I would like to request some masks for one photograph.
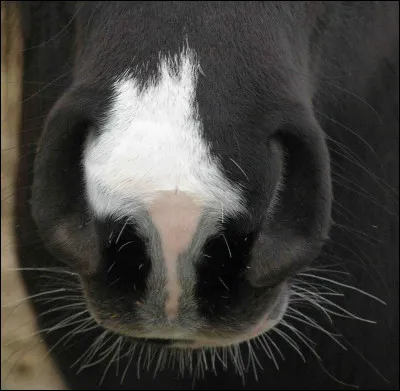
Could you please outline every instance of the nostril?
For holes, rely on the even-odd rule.
[[[150,270],[151,264],[147,253],[146,244],[142,237],[139,235],[135,225],[127,220],[120,222],[106,221],[97,221],[97,229],[101,240],[102,256],[99,272],[108,287],[114,290],[123,291],[127,293],[135,293],[144,292],[146,278]]]

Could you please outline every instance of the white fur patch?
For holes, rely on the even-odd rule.
[[[88,203],[98,216],[113,216],[118,219],[127,218],[134,219],[138,209],[146,208],[160,237],[163,254],[166,286],[165,316],[170,320],[176,319],[181,288],[178,273],[178,256],[188,248],[195,233],[202,213],[206,210],[222,220],[226,216],[235,215],[243,211],[241,191],[230,184],[220,169],[218,160],[211,155],[209,146],[202,137],[202,125],[198,115],[195,99],[195,93],[199,67],[193,52],[186,50],[177,58],[161,58],[158,79],[149,82],[141,91],[135,78],[126,74],[115,83],[113,103],[99,132],[100,136],[88,138],[84,154],[84,166]]]
[[[112,106],[100,130],[100,136],[88,140],[84,153],[84,167],[88,200],[95,213],[100,216],[113,215],[118,218],[132,216],[138,207],[148,207],[161,191],[178,191],[186,193],[211,210],[228,215],[236,214],[242,211],[240,189],[233,187],[223,175],[219,168],[219,163],[215,157],[211,156],[209,147],[201,135],[202,125],[198,116],[195,98],[195,91],[200,67],[193,52],[188,49],[181,53],[180,58],[161,58],[159,68],[159,78],[149,82],[141,92],[135,78],[127,74],[122,76],[114,85],[114,96]]]

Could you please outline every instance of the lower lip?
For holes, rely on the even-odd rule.
[[[184,343],[186,344],[179,343],[171,345],[171,347],[179,348],[183,348],[198,349],[210,347],[222,347],[241,343],[253,339],[266,332],[274,327],[279,323],[283,316],[286,311],[288,303],[288,296],[285,296],[284,300],[280,299],[278,300],[276,305],[266,314],[262,318],[257,325],[248,332],[242,335],[237,338],[230,340],[219,340],[199,339],[192,343]],[[279,306],[281,308],[280,315],[277,319],[271,320],[268,318],[275,308],[275,306]],[[281,292],[281,295],[286,293]]]

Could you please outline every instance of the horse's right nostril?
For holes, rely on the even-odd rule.
[[[99,266],[99,272],[106,283],[107,287],[115,291],[123,291],[126,293],[138,294],[144,291],[146,287],[145,281],[151,267],[150,261],[147,252],[145,241],[138,232],[135,224],[128,221],[115,222],[105,218],[103,221],[97,221],[97,230],[101,239],[102,247],[102,260]]]

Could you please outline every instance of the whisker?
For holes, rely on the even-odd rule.
[[[256,381],[258,381],[258,377],[256,364],[258,365],[261,370],[263,370],[263,368],[256,355],[252,346],[251,345],[251,341],[247,341],[247,345],[249,350],[249,358],[253,365],[253,371]]]
[[[222,236],[225,242],[229,253],[229,257],[232,258],[232,254],[227,240],[225,236],[225,235],[222,234]]]
[[[99,352],[101,348],[109,342],[114,336],[106,329],[102,334],[98,336],[90,346],[87,352],[85,352],[72,364],[71,369],[77,365],[82,361],[81,367],[77,370],[77,374],[81,373],[84,369],[92,367],[98,364],[104,360],[104,356],[94,362],[91,362],[94,356]],[[108,339],[105,338],[108,336]]]
[[[320,305],[317,301],[312,299],[306,295],[301,295],[296,292],[294,292],[291,294],[297,295],[303,298],[308,301],[323,312],[328,319],[329,319],[330,323],[333,323],[333,321],[329,314],[325,309],[324,307]],[[300,289],[302,288],[298,287],[296,288]],[[303,291],[307,292],[309,291],[305,290]],[[312,293],[310,292],[309,292],[310,294]],[[316,296],[318,296],[317,294]]]
[[[123,232],[129,220],[129,218],[127,218],[125,223],[122,228],[116,240],[116,243],[118,243]]]
[[[132,241],[130,241],[126,243],[121,246],[118,250],[118,252],[119,252],[126,246],[134,242]]]
[[[344,284],[334,280],[324,277],[306,273],[300,273],[300,275],[307,277],[313,278],[332,283],[333,284],[358,292],[379,302],[384,305],[388,305],[384,301],[371,294],[368,293],[358,288]]]
[[[318,354],[315,350],[315,349],[311,347],[311,345],[307,342],[306,337],[302,332],[296,329],[288,323],[284,321],[280,323],[283,325],[281,326],[283,326],[290,329],[309,349],[315,356],[319,361],[322,361],[321,357]]]
[[[59,289],[48,291],[42,292],[26,297],[22,299],[17,300],[13,303],[2,305],[2,308],[10,308],[18,304],[23,303],[35,298],[39,297],[56,293],[65,292],[69,290],[65,288],[61,288]]]
[[[340,343],[340,341],[329,332],[308,317],[303,314],[301,315],[305,318],[309,320],[310,321],[305,320],[293,315],[287,314],[286,316],[289,318],[293,319],[305,324],[318,330],[322,332],[328,336],[334,341],[341,347],[345,350],[347,350],[347,349],[344,345]]]
[[[273,361],[276,368],[279,372],[279,366],[276,360],[270,347],[269,346],[268,342],[264,336],[260,334],[259,339],[263,348],[268,350],[269,354],[269,355]]]
[[[249,180],[249,178],[245,172],[233,158],[230,158],[230,159],[237,167],[243,174],[246,178],[248,182]]]
[[[219,277],[219,279],[222,284],[226,289],[228,292],[229,290],[229,289],[222,279]]]
[[[276,327],[272,329],[272,330],[288,343],[291,347],[293,347],[298,354],[299,354],[303,361],[304,362],[306,362],[306,360],[304,356],[301,352],[298,346],[293,339],[281,330],[278,328]]]
[[[62,273],[78,276],[78,274],[74,272],[61,268],[8,268],[5,270],[10,271],[43,271],[53,273]]]
[[[271,343],[275,348],[281,357],[283,361],[284,360],[285,362],[285,357],[283,355],[281,351],[273,340],[271,336],[268,335],[268,333],[265,333],[264,335]]]
[[[114,354],[107,365],[100,380],[99,385],[101,386],[105,378],[107,373],[115,358],[118,351],[117,348],[117,346],[120,341],[121,337],[118,337],[114,343],[111,347],[109,352],[104,358],[104,359],[111,355],[113,350],[115,349],[116,350]]]
[[[137,346],[137,343],[131,343],[131,348],[130,346],[129,352],[130,356],[127,364],[122,376],[121,380],[121,384],[122,384],[124,380],[127,373],[128,369],[130,366],[134,356],[135,350]]]

